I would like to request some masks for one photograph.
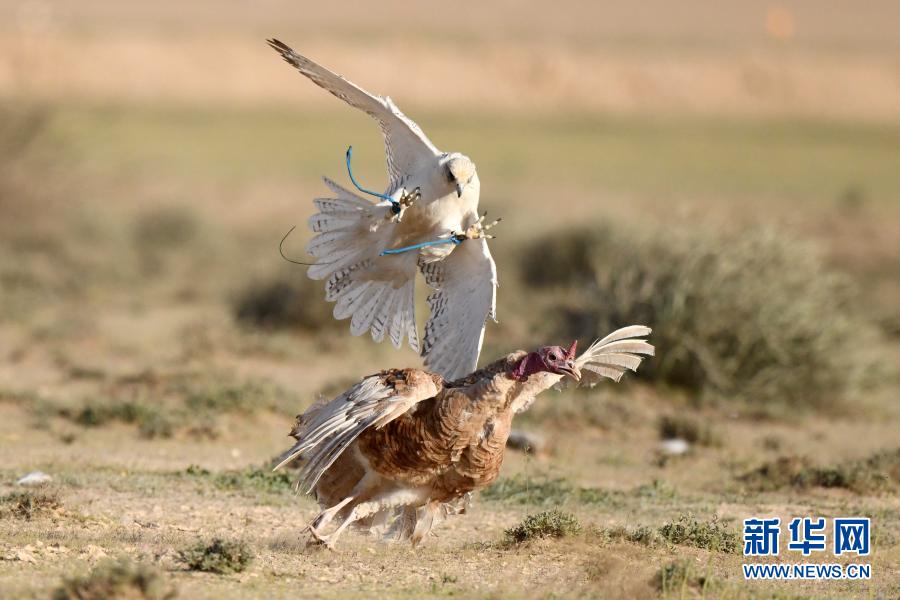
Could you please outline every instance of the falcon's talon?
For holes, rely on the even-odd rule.
[[[489,230],[498,224],[503,219],[499,218],[486,225],[484,223],[486,211],[478,220],[468,227],[463,235],[463,239],[492,239],[495,237],[486,233]]]
[[[392,201],[391,211],[387,218],[387,220],[398,223],[401,222],[406,210],[409,208],[421,198],[421,191],[418,187],[411,191],[413,192],[408,192],[404,189],[399,200],[395,201]]]

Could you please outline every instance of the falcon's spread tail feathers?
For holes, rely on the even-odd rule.
[[[310,216],[309,228],[317,234],[307,245],[306,252],[317,259],[317,263],[309,268],[308,275],[311,279],[326,279],[326,300],[336,303],[332,314],[338,320],[351,317],[351,334],[360,335],[371,329],[372,339],[379,343],[388,334],[395,347],[400,347],[404,338],[408,336],[411,347],[417,351],[419,346],[414,313],[415,254],[384,258],[378,256],[387,245],[396,224],[386,219],[390,212],[389,202],[372,203],[325,177],[324,182],[336,194],[335,198],[319,198],[314,201],[320,212]]]
[[[605,337],[595,342],[576,359],[575,363],[581,372],[581,385],[586,385],[592,387],[601,381],[604,377],[618,382],[627,370],[636,371],[643,359],[648,356],[654,356],[654,347],[642,338],[648,336],[652,331],[649,327],[638,325],[632,325],[616,330]]]

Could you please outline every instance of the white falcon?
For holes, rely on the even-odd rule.
[[[377,343],[387,334],[397,348],[407,336],[411,347],[424,356],[427,368],[451,380],[474,371],[482,344],[487,317],[495,318],[497,271],[487,245],[487,229],[478,213],[480,185],[475,165],[466,155],[439,151],[412,120],[405,116],[389,98],[373,95],[274,39],[267,42],[288,62],[314,83],[377,120],[385,138],[389,185],[384,195],[362,189],[350,175],[357,189],[380,198],[373,202],[325,178],[325,182],[336,197],[315,199],[319,211],[308,222],[315,235],[305,250],[317,259],[307,272],[311,279],[326,279],[326,300],[336,302],[333,313],[336,319],[351,318],[350,332],[357,336],[369,331]],[[430,313],[421,349],[414,315],[414,287],[417,267],[432,290],[428,297]],[[346,158],[349,171],[350,149]]]

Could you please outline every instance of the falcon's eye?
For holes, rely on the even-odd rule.
[[[448,168],[446,173],[447,175],[447,179],[449,183],[453,183],[455,182],[455,178],[451,170]]]

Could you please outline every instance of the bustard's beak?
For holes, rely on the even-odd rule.
[[[458,197],[461,197],[463,193],[465,186],[464,184],[458,183],[456,185],[456,189]]]
[[[573,377],[576,381],[580,381],[581,377],[580,370],[572,359],[566,361],[566,362],[563,366],[559,368],[560,371]]]

